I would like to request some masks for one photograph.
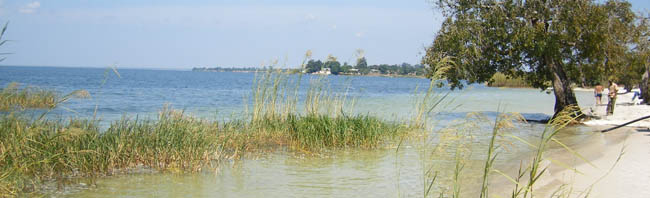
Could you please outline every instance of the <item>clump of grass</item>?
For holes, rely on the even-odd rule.
[[[284,120],[268,120],[264,125],[254,124],[249,121],[230,121],[222,123],[198,119],[178,111],[166,109],[162,111],[157,120],[123,119],[112,123],[106,131],[99,131],[96,121],[75,119],[69,121],[57,120],[52,121],[32,120],[16,114],[0,116],[0,194],[16,194],[26,192],[38,192],[39,184],[49,181],[59,181],[71,178],[92,177],[120,173],[139,168],[148,168],[164,171],[184,171],[195,172],[210,167],[221,159],[234,158],[253,151],[263,151],[289,145],[295,150],[317,151],[321,149],[352,148],[377,148],[383,140],[398,134],[399,127],[369,116],[341,117],[332,118],[326,115],[290,116]]]
[[[300,150],[310,151],[335,148],[376,148],[384,140],[397,134],[399,124],[385,121],[368,115],[364,116],[359,115],[347,116],[351,110],[354,102],[348,102],[346,93],[333,93],[322,76],[310,81],[308,91],[300,104],[301,99],[297,93],[300,88],[299,83],[302,78],[301,74],[292,81],[289,75],[269,72],[257,77],[253,92],[252,105],[254,110],[249,115],[250,122],[245,130],[253,130],[267,134],[271,134],[275,137],[282,137],[282,142]],[[304,105],[304,110],[300,111],[299,105]],[[295,88],[289,85],[296,84]]]
[[[181,113],[171,110],[163,110],[157,121],[149,120],[137,120],[124,119],[112,123],[106,131],[100,132],[95,121],[75,119],[68,121],[57,120],[53,121],[32,120],[13,114],[0,117],[0,156],[0,170],[2,177],[0,177],[0,193],[7,194],[15,194],[21,192],[32,192],[38,189],[38,184],[48,181],[58,181],[68,178],[108,175],[138,167],[146,167],[161,170],[181,171],[179,170],[198,171],[209,163],[220,158],[221,152],[218,135],[221,130],[216,124],[185,116]]]
[[[55,92],[38,88],[33,87],[29,87],[21,88],[18,83],[13,82],[9,84],[4,88],[0,89],[0,111],[9,111],[15,108],[21,109],[34,108],[39,108],[43,109],[56,107],[57,101],[57,96]]]
[[[301,98],[298,93],[301,88],[303,74],[293,75],[285,74],[279,71],[268,71],[256,76],[252,90],[251,104],[252,108],[248,114],[250,122],[246,126],[264,134],[271,134],[285,144],[289,144],[295,149],[310,151],[335,148],[377,148],[383,140],[393,137],[400,131],[406,131],[397,123],[389,122],[370,116],[350,115],[354,106],[354,99],[350,100],[347,95],[347,87],[338,92],[332,91],[326,78],[320,77],[310,79],[305,96]],[[298,108],[301,104],[305,108]]]
[[[300,84],[294,85],[287,74],[268,72],[255,79],[252,96],[253,111],[244,118],[220,122],[200,119],[167,107],[163,108],[156,119],[131,119],[126,117],[111,123],[106,130],[100,130],[96,121],[77,118],[50,120],[46,117],[30,118],[19,110],[0,115],[0,194],[15,195],[32,192],[38,192],[41,185],[46,182],[116,174],[144,168],[162,171],[183,171],[196,172],[210,167],[220,160],[238,158],[248,153],[263,152],[288,146],[289,150],[315,152],[323,150],[355,148],[376,148],[407,129],[397,123],[388,122],[371,116],[347,115],[347,96],[343,94],[333,94],[321,78],[310,83],[310,91],[304,99],[305,112],[301,112],[297,106],[301,99],[298,95]],[[85,96],[88,92],[78,91],[54,100],[50,109],[71,98]]]
[[[350,117],[346,116],[333,117],[326,115],[319,115],[311,114],[302,117],[296,116],[290,117],[287,121],[287,131],[291,137],[291,141],[298,147],[303,149],[316,148],[342,148],[347,147],[370,148],[375,148],[379,146],[381,142],[396,136],[403,128],[395,124],[391,124],[374,117],[359,115]]]
[[[218,159],[220,154],[218,135],[222,132],[217,123],[207,121],[184,115],[183,112],[169,109],[164,109],[160,112],[157,120],[137,120],[124,119],[112,123],[108,129],[99,136],[99,145],[103,150],[96,151],[105,154],[105,159],[109,159],[108,163],[98,163],[110,165],[104,169],[105,171],[128,168],[140,165],[161,170],[180,170],[199,171],[205,164]]]
[[[29,192],[34,191],[36,184],[45,181],[56,179],[62,179],[72,176],[94,172],[92,166],[101,165],[93,161],[87,161],[96,157],[96,145],[98,130],[94,122],[83,120],[73,120],[68,122],[60,121],[53,121],[35,120],[11,113],[0,117],[0,173],[0,194],[15,194],[19,192]]]
[[[63,96],[58,95],[55,91],[33,87],[28,87],[20,88],[19,83],[12,82],[2,89],[0,89],[0,112],[4,112],[19,111],[27,109],[54,109],[60,104],[74,98],[89,98],[90,96],[89,92],[82,90],[76,90]]]
[[[521,77],[515,78],[504,75],[506,74],[500,73],[495,73],[490,80],[487,85],[491,87],[505,87],[522,88],[531,87],[526,81],[525,79]]]

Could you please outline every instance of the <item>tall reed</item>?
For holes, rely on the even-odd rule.
[[[84,90],[76,90],[67,94],[62,96],[51,90],[42,89],[37,87],[29,87],[20,88],[19,83],[12,82],[4,88],[0,90],[0,111],[8,112],[21,111],[27,109],[46,109],[50,110],[55,108],[59,105],[71,99],[78,98],[89,98],[90,94]]]
[[[124,116],[121,120],[111,122],[106,130],[99,130],[98,121],[75,118],[57,119],[42,116],[37,118],[31,117],[21,111],[12,111],[0,115],[0,194],[15,195],[40,191],[42,184],[74,178],[93,177],[123,173],[144,168],[161,171],[200,171],[217,164],[220,160],[238,158],[249,153],[261,153],[285,147],[298,152],[318,152],[322,150],[353,148],[379,148],[388,140],[406,131],[401,125],[367,115],[350,115],[344,93],[333,94],[322,78],[310,81],[308,95],[303,98],[297,93],[301,86],[294,86],[292,75],[276,72],[269,72],[255,78],[252,96],[252,111],[247,117],[225,121],[211,121],[197,118],[164,106],[156,119],[129,118]],[[87,92],[77,91],[56,99],[52,108],[74,97],[87,96]],[[306,107],[304,112],[299,111],[298,104]]]
[[[20,88],[18,83],[13,82],[9,84],[4,88],[0,89],[0,111],[9,111],[15,108],[21,109],[34,108],[53,108],[56,104],[57,100],[57,96],[55,92],[48,90],[44,90],[39,88],[31,87]]]
[[[539,180],[547,175],[549,167],[556,166],[572,169],[568,164],[554,160],[546,154],[551,145],[556,145],[563,149],[571,155],[590,165],[590,162],[577,152],[560,141],[555,136],[568,125],[575,122],[574,117],[568,112],[562,112],[549,123],[541,133],[538,140],[530,141],[508,134],[507,131],[514,129],[513,121],[521,120],[520,115],[512,114],[498,114],[494,120],[487,147],[480,152],[486,152],[480,172],[473,172],[465,168],[468,158],[474,151],[466,146],[473,141],[464,130],[462,125],[451,125],[446,128],[439,130],[439,137],[431,156],[434,158],[423,158],[430,160],[438,160],[442,157],[453,157],[455,163],[446,167],[428,166],[424,175],[429,179],[424,181],[423,197],[459,197],[469,195],[483,197],[499,197],[505,194],[502,190],[495,194],[494,189],[504,190],[502,187],[497,188],[491,183],[495,174],[513,183],[512,190],[509,196],[515,198],[523,198],[538,197],[542,195],[547,195],[551,197],[572,197],[576,195],[570,185],[561,185],[553,192],[544,192],[545,194],[535,191],[540,187]],[[519,142],[532,148],[532,155],[527,163],[522,162],[514,174],[509,171],[500,170],[494,166],[499,157],[506,149],[508,142]],[[471,178],[477,178],[479,181],[477,193],[470,190],[463,191],[462,185],[469,183],[461,181],[462,175],[467,175]],[[454,168],[449,177],[440,173],[440,168]],[[581,193],[577,193],[577,197],[589,197],[590,188]],[[479,120],[469,119],[466,122],[475,127],[472,123],[483,122]],[[437,194],[432,189],[437,186]],[[621,150],[617,163],[623,152]],[[612,170],[616,163],[608,170]]]

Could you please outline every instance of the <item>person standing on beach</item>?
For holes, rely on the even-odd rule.
[[[618,88],[617,84],[611,81],[610,82],[609,91],[608,95],[609,101],[607,107],[607,115],[613,115],[615,105],[617,94]]]
[[[594,89],[594,93],[596,101],[597,106],[602,104],[602,93],[604,89],[603,85],[597,84]]]

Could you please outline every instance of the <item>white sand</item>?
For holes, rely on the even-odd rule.
[[[546,197],[556,190],[561,185],[567,185],[573,189],[570,197],[584,197],[584,193],[589,192],[589,197],[598,197],[607,198],[611,197],[642,198],[650,198],[650,129],[650,120],[644,120],[607,133],[594,134],[597,141],[587,142],[576,150],[583,155],[588,155],[597,157],[587,157],[592,165],[584,162],[566,151],[554,153],[559,158],[583,174],[576,173],[576,171],[564,168],[554,168],[542,180],[545,185],[539,189]],[[614,114],[609,116],[605,114],[607,99],[607,92],[605,91],[603,99],[603,105],[588,108],[586,113],[598,118],[585,122],[585,124],[601,129],[609,128],[650,114],[650,105],[632,105],[633,93],[619,94]],[[618,156],[622,157],[615,166]],[[624,154],[621,156],[621,148],[624,148]]]
[[[603,105],[594,106],[586,108],[586,114],[595,117],[595,119],[589,120],[583,124],[594,126],[605,125],[618,125],[646,116],[650,115],[650,105],[634,105],[634,101],[632,99],[635,92],[625,93],[619,93],[617,99],[616,104],[613,115],[607,116],[606,114],[607,94],[607,90],[603,94]],[[646,128],[650,127],[650,119],[646,119],[629,125],[627,126],[634,127],[641,127]]]
[[[599,152],[600,156],[595,159],[590,161],[594,166],[583,162],[575,157],[572,159],[563,159],[566,163],[573,161],[577,163],[573,167],[582,174],[567,169],[551,170],[549,175],[542,179],[546,185],[538,191],[546,195],[540,197],[548,197],[548,195],[558,189],[559,185],[565,185],[573,189],[570,197],[583,197],[589,191],[589,197],[604,198],[614,197],[639,198],[646,198],[650,197],[650,132],[638,132],[628,128],[624,128],[605,133],[599,137],[603,144],[592,144],[579,150],[580,153],[591,152]],[[616,138],[624,139],[624,141],[615,141]],[[621,155],[621,150],[625,145],[623,155]],[[616,160],[620,156],[620,160],[615,166]]]

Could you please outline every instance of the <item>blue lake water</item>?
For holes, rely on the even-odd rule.
[[[79,89],[90,91],[92,99],[71,100],[63,105],[69,110],[59,109],[51,113],[57,115],[87,117],[95,113],[105,121],[115,120],[124,115],[131,116],[149,116],[161,109],[166,104],[201,117],[221,119],[242,112],[247,97],[249,99],[256,73],[201,72],[166,70],[118,69],[119,77],[111,69],[99,68],[28,67],[16,66],[0,66],[0,86],[4,87],[11,82],[17,82],[25,85],[53,89],[63,95]],[[330,89],[336,92],[346,92],[350,97],[356,99],[355,110],[360,113],[367,113],[387,117],[404,117],[413,111],[413,94],[417,87],[420,91],[427,90],[429,79],[355,76],[326,76]],[[527,117],[539,118],[552,114],[554,96],[535,89],[508,89],[487,87],[481,84],[474,84],[463,90],[451,91],[445,111],[451,112],[440,118],[451,119],[464,116],[468,112],[492,112],[499,111],[524,113]],[[581,106],[591,106],[594,101],[589,92],[576,92]],[[313,75],[304,75],[300,93],[303,98],[308,88],[309,81],[321,77]],[[440,95],[450,91],[447,87],[435,89]],[[297,75],[291,77],[296,79]]]
[[[393,150],[363,151],[339,153],[327,158],[306,158],[284,153],[275,153],[263,158],[254,160],[244,160],[222,168],[217,175],[207,174],[160,174],[128,175],[99,179],[97,188],[80,188],[64,192],[62,196],[81,197],[145,197],[168,196],[216,197],[258,197],[262,196],[281,197],[285,196],[308,197],[351,197],[360,196],[380,197],[401,195],[406,196],[421,196],[423,164],[422,151],[418,145],[407,145],[397,153]],[[0,66],[0,86],[4,87],[14,81],[23,85],[53,89],[62,94],[81,89],[89,91],[93,98],[72,100],[52,112],[51,117],[91,117],[96,113],[105,124],[125,116],[132,118],[136,116],[154,118],[157,112],[166,104],[194,115],[208,119],[219,120],[241,116],[247,100],[250,96],[256,73],[202,72],[163,70],[117,69],[120,77],[111,70],[102,68],[25,67],[14,66]],[[493,88],[474,83],[463,90],[451,91],[445,87],[435,89],[435,93],[442,95],[450,93],[435,119],[436,124],[446,125],[462,119],[472,112],[482,112],[489,117],[495,118],[497,112],[518,112],[529,118],[540,119],[553,114],[554,96],[534,89]],[[371,114],[391,120],[407,120],[414,112],[414,93],[416,89],[425,90],[431,82],[427,79],[354,76],[325,76],[325,80],[334,92],[345,92],[356,101],[354,108],[355,113]],[[594,140],[594,135],[588,127],[572,127],[557,137],[570,146]],[[527,145],[515,144],[513,149],[500,155],[503,159],[502,168],[518,165],[517,159],[525,159],[529,152]],[[467,169],[480,171],[484,148],[490,133],[489,129],[476,131],[477,136],[473,143],[479,152],[473,158],[477,163]],[[545,126],[538,124],[519,124],[513,134],[525,139],[537,138]],[[594,102],[591,92],[575,92],[579,102],[582,107],[592,106]],[[300,84],[305,85],[322,76],[304,75]],[[302,86],[299,92],[301,98],[305,97],[309,86]],[[299,75],[289,77],[295,80]],[[434,163],[448,163],[442,160]]]

